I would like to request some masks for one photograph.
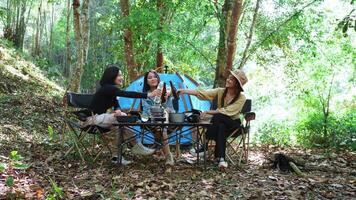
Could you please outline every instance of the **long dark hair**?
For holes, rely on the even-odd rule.
[[[236,87],[236,94],[232,101],[227,105],[230,105],[236,102],[238,99],[242,91],[242,88],[238,81],[237,80]],[[222,107],[226,106],[224,104],[226,103],[224,103],[225,101],[224,100],[226,96],[227,92],[227,88],[225,88],[224,92],[221,98],[221,107]]]
[[[114,82],[119,73],[121,73],[120,69],[117,65],[109,64],[111,65],[107,65],[107,67],[104,72],[99,82],[101,86],[106,85],[106,84],[115,85],[115,83]]]
[[[148,92],[150,90],[150,86],[149,86],[147,81],[149,73],[151,73],[151,72],[155,74],[156,77],[159,85],[160,81],[160,77],[158,73],[154,70],[149,70],[151,71],[146,72],[144,76],[143,91],[144,92]]]

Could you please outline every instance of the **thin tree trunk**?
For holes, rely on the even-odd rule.
[[[242,11],[242,0],[235,0],[233,7],[232,12],[231,20],[229,25],[230,27],[229,34],[227,40],[227,57],[225,73],[225,77],[226,77],[229,71],[232,70],[233,63],[236,51],[236,36],[238,28],[238,24]]]
[[[38,15],[36,21],[36,31],[34,41],[33,56],[38,56],[40,53],[40,38],[39,40],[40,34],[40,21],[42,9],[42,0],[40,2],[40,4],[38,8]]]
[[[69,37],[70,29],[70,25],[71,7],[71,0],[68,0],[67,2],[67,6],[66,27],[66,38],[65,36],[66,51],[64,71],[64,76],[67,78],[69,78],[69,76],[71,68],[71,55],[70,42]]]
[[[53,60],[53,34],[54,18],[54,3],[52,3],[51,6],[51,14],[50,29],[49,45],[49,58],[50,56]]]
[[[278,25],[263,38],[258,42],[254,45],[252,47],[247,53],[247,55],[245,59],[247,61],[255,52],[256,54],[257,49],[263,45],[266,41],[280,31],[280,29],[284,27],[286,25],[292,20],[307,8],[316,3],[320,1],[317,0],[313,0],[305,5],[300,9],[299,9],[288,17],[287,19]]]
[[[4,28],[4,38],[8,39],[8,40],[12,41],[13,30],[12,29],[12,6],[13,8],[12,0],[7,0],[7,4],[6,19],[6,24]]]
[[[74,31],[75,35],[76,53],[77,57],[76,66],[73,73],[72,74],[71,80],[69,85],[69,89],[72,91],[79,91],[80,87],[81,78],[84,70],[83,65],[83,43],[81,29],[80,15],[79,10],[80,4],[80,0],[73,0],[73,11]]]
[[[248,37],[247,38],[247,42],[242,56],[241,61],[238,67],[238,69],[241,69],[246,64],[247,60],[247,54],[252,41],[254,28],[257,20],[258,12],[260,5],[261,0],[257,0],[252,21],[250,28]]]
[[[15,47],[16,47],[21,50],[22,50],[23,46],[24,36],[26,23],[25,25],[25,17],[27,5],[27,3],[26,1],[22,1],[17,3],[17,12],[15,28],[13,34],[13,40]]]
[[[162,53],[162,48],[161,44],[158,44],[157,46],[156,61],[156,67],[157,71],[161,73],[162,71],[163,73],[164,58],[163,51]]]
[[[124,49],[126,62],[127,68],[129,75],[130,81],[135,79],[138,76],[138,72],[137,67],[134,56],[134,49],[133,45],[132,34],[131,30],[129,26],[128,26],[124,28]],[[129,15],[129,0],[120,0],[121,11],[122,13],[122,17],[128,17]]]
[[[45,10],[44,9],[43,14],[41,18],[41,21],[40,42],[42,41],[42,38],[44,38],[43,43],[45,42],[45,46],[47,47],[46,49],[46,53],[48,56],[48,47],[49,43],[47,39],[48,38],[48,34],[47,23],[46,24],[47,20],[47,11]],[[46,6],[45,7],[46,9]]]
[[[83,43],[83,62],[85,66],[87,63],[87,59],[89,47],[90,30],[89,13],[89,7],[90,1],[88,0],[83,0],[82,10],[81,15],[82,35]]]
[[[163,68],[164,58],[162,50],[162,45],[160,41],[159,42],[157,45],[156,60],[156,68],[158,71],[159,72],[163,72]],[[158,30],[161,34],[163,30],[164,16],[163,9],[164,5],[163,0],[157,0],[157,10],[160,16],[158,24]]]

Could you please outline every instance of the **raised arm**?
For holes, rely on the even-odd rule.
[[[189,89],[182,89],[178,90],[179,93],[184,94],[193,95],[197,96],[198,99],[203,100],[208,100],[212,101],[218,94],[219,89],[220,90],[224,90],[221,88],[214,88],[216,89],[211,89],[205,90],[199,89],[195,90]]]
[[[195,96],[199,94],[198,93],[197,90],[187,89],[180,89],[179,88],[178,93],[182,94],[195,95]]]
[[[106,87],[103,92],[107,95],[111,95],[113,94],[116,96],[132,98],[144,98],[156,96],[160,95],[160,92],[157,90],[154,91],[150,93],[145,93],[130,91],[125,91],[118,88],[114,86],[108,86],[110,87]]]
[[[118,89],[115,91],[115,95],[118,96],[122,97],[135,98],[146,98],[149,96],[147,95],[149,94],[145,93],[130,91],[126,91]]]

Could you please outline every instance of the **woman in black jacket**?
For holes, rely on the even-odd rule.
[[[92,100],[90,108],[95,115],[93,117],[89,117],[83,126],[90,125],[96,125],[105,128],[109,128],[113,130],[117,130],[117,126],[113,126],[117,123],[116,116],[126,116],[126,114],[120,110],[120,106],[118,102],[117,97],[141,98],[145,98],[152,97],[160,95],[160,92],[157,90],[149,93],[145,93],[126,91],[119,89],[118,86],[122,86],[123,78],[121,71],[116,65],[109,65],[105,70],[100,81],[100,88],[96,92]],[[132,152],[136,154],[143,155],[149,155],[153,154],[155,150],[143,146],[141,142],[136,141],[132,141]],[[124,135],[130,137],[134,135],[131,131],[125,130]],[[122,159],[122,164],[126,165],[132,162],[124,159]],[[111,139],[112,141],[117,136],[116,131],[109,131],[114,134]],[[107,113],[108,109],[113,109],[113,112]],[[113,161],[115,161],[118,159],[114,156]]]

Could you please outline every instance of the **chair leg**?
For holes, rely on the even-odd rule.
[[[85,160],[78,145],[77,141],[74,141],[75,146],[83,162],[85,162]]]
[[[64,156],[66,157],[74,148],[76,148],[82,159],[84,162],[84,159],[78,144],[79,143],[83,140],[86,134],[82,134],[80,138],[75,138],[74,141],[74,145],[70,147],[67,151]],[[87,149],[86,150],[87,152]]]
[[[249,141],[250,137],[249,134],[249,129],[246,134],[247,139],[246,148],[246,158],[245,159],[246,163],[248,163],[249,149]]]
[[[82,161],[86,161],[85,160],[81,151],[79,145],[88,133],[84,131],[81,131],[78,135],[75,129],[73,127],[69,126],[72,131],[73,131],[75,136],[74,139],[74,145],[70,147],[67,151],[64,156],[65,157],[75,148],[79,154],[82,160]],[[82,143],[83,148],[85,149],[88,154],[90,153],[88,151]]]
[[[228,162],[231,162],[232,165],[235,165],[235,163],[232,158],[231,158],[229,154],[226,154],[226,158],[230,161]]]
[[[64,156],[65,157],[75,148],[75,144],[71,146],[66,152]],[[77,134],[76,130],[72,127],[69,125],[69,127],[72,131],[74,134],[77,139],[80,134]],[[74,140],[76,140],[75,138]]]
[[[232,156],[236,154],[239,155],[239,149],[237,145],[236,149],[233,145],[233,144],[236,140],[238,138],[231,138],[233,139],[228,138],[227,144],[226,149],[227,147],[226,156],[228,159],[232,164],[232,165],[236,165],[236,164],[233,160]]]
[[[176,158],[179,158],[181,154],[180,149],[180,134],[177,134],[176,139]],[[178,130],[176,131],[180,131],[182,130]]]
[[[96,154],[93,160],[93,162],[95,162],[99,156],[100,156],[103,151],[105,147],[101,147],[100,149]]]

